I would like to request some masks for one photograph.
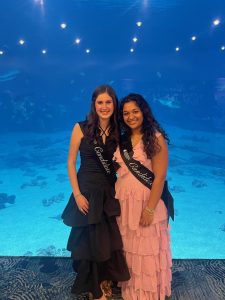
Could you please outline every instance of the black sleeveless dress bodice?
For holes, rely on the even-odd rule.
[[[80,174],[84,174],[89,175],[87,174],[93,173],[98,174],[101,178],[105,177],[99,164],[96,160],[96,155],[93,149],[92,142],[89,142],[85,135],[81,141],[80,148],[80,155],[81,161],[80,168],[78,173]],[[99,136],[97,139],[98,144],[107,152],[107,155],[110,160],[112,160],[113,155],[116,150],[116,144],[107,137],[106,136],[106,141],[104,145],[100,136]],[[116,176],[114,172],[114,184],[116,180]]]
[[[111,216],[116,216],[120,215],[120,208],[119,201],[115,197],[115,189],[116,173],[114,173],[110,180],[105,175],[97,159],[93,146],[85,136],[81,139],[80,150],[80,157],[81,161],[79,170],[77,174],[79,189],[89,202],[89,213],[86,215],[80,212],[76,204],[73,194],[71,195],[70,200],[62,215],[63,220],[65,224],[72,227],[75,226],[85,226],[88,224],[95,224],[101,221],[101,219],[104,215]],[[100,136],[98,139],[98,143],[107,153],[107,158],[111,160],[116,147],[107,137],[105,145],[104,145]],[[84,127],[87,123],[83,122],[79,123],[84,133]]]
[[[117,177],[112,175],[110,180],[107,178],[98,161],[93,146],[85,136],[81,139],[80,150],[80,155],[81,161],[80,168],[77,174],[79,187],[81,192],[89,202],[89,209],[88,214],[84,215],[78,208],[73,193],[71,195],[68,203],[62,215],[63,222],[67,225],[72,227],[68,241],[67,248],[70,251],[74,261],[73,266],[77,274],[77,276],[72,289],[74,293],[79,294],[83,292],[91,292],[95,298],[101,297],[102,293],[98,286],[102,280],[125,281],[129,279],[129,273],[122,250],[123,246],[122,241],[116,220],[116,216],[120,216],[120,207],[119,202],[115,197],[115,190],[114,185]],[[97,141],[104,149],[107,153],[107,158],[111,160],[115,151],[115,147],[108,137],[104,145],[100,136]],[[86,122],[79,123],[84,134]]]

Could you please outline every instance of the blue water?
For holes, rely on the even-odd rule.
[[[171,224],[171,243],[174,258],[225,258],[225,203],[223,199],[225,191],[225,52],[221,48],[225,41],[225,9],[223,1],[142,1],[99,1],[89,0],[65,1],[25,0],[18,4],[11,0],[0,4],[0,54],[0,93],[0,255],[47,255],[66,256],[70,254],[65,250],[69,229],[61,222],[60,215],[67,202],[71,192],[66,169],[67,154],[71,131],[75,122],[84,119],[89,109],[91,94],[96,85],[104,83],[112,84],[120,98],[130,92],[142,93],[148,100],[157,118],[170,136],[170,159],[168,175],[169,184],[175,199],[175,222]],[[216,27],[211,24],[215,18],[220,18],[221,23]],[[68,26],[63,30],[59,25],[64,21]],[[136,25],[137,21],[143,22],[141,28]],[[80,38],[79,45],[74,42],[75,38]],[[196,35],[196,41],[191,40],[192,35]],[[133,37],[139,39],[136,43],[132,41]],[[20,38],[24,40],[23,46],[19,42]],[[179,46],[181,51],[174,51]],[[86,53],[86,49],[90,49],[90,53]],[[46,54],[41,53],[45,48]]]

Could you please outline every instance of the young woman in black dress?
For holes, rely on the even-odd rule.
[[[65,224],[72,227],[68,242],[67,248],[71,253],[73,260],[73,267],[77,275],[71,291],[76,294],[80,294],[84,292],[88,292],[96,299],[104,300],[106,297],[103,292],[103,283],[106,281],[127,281],[129,278],[129,273],[122,250],[122,242],[117,223],[116,218],[120,213],[119,201],[115,197],[115,191],[114,187],[116,179],[115,171],[112,165],[112,157],[118,143],[118,133],[117,116],[118,102],[117,97],[111,86],[103,85],[96,88],[92,96],[91,112],[88,117],[87,121],[77,123],[74,127],[71,138],[68,160],[68,172],[73,192],[67,205],[63,213],[62,217]],[[78,173],[76,170],[77,155],[80,150],[81,165]]]

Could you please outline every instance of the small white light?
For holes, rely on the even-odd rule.
[[[47,52],[46,48],[45,50],[44,48],[41,52],[43,53],[41,54],[46,54]]]
[[[75,41],[76,44],[80,44],[81,41],[80,38],[76,38]]]
[[[221,50],[224,51],[225,50],[225,46],[223,46],[225,45],[221,46]]]
[[[132,54],[134,52],[134,48],[131,48],[130,51]]]
[[[193,41],[194,41],[198,38],[196,36],[192,36],[191,39]]]
[[[41,6],[45,5],[44,4],[44,0],[35,0],[35,2]]]
[[[0,50],[0,55],[3,55],[4,53],[4,51],[2,50]]]
[[[138,38],[136,37],[135,38],[134,36],[133,41],[135,44],[138,40]]]
[[[218,26],[220,24],[220,20],[219,19],[215,19],[213,22],[214,26]]]
[[[64,29],[67,27],[67,24],[65,23],[61,23],[60,26],[63,30]]]
[[[142,25],[142,23],[143,22],[140,21],[136,22],[136,25],[139,27],[143,26]]]
[[[90,49],[86,49],[85,51],[88,55],[90,53]]]
[[[176,52],[180,51],[180,49],[181,48],[177,47],[175,49]]]
[[[25,41],[26,40],[20,39],[19,42],[20,45],[24,45]]]

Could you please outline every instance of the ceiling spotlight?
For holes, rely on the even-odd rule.
[[[135,44],[138,40],[138,39],[139,38],[135,37],[132,39]]]
[[[175,49],[176,52],[180,51],[180,49],[181,48],[177,47]]]
[[[88,55],[90,53],[90,49],[86,49],[85,51]]]
[[[218,26],[220,24],[220,20],[219,19],[215,19],[213,22],[214,26]]]
[[[45,5],[44,4],[44,0],[34,0],[35,2],[41,6]]]
[[[80,44],[80,40],[81,42],[80,38],[76,38],[75,41],[76,44]]]
[[[47,52],[46,48],[45,50],[44,48],[41,52],[43,53],[41,54],[46,54]]]
[[[64,29],[67,27],[67,24],[65,23],[61,23],[60,26],[63,30]]]
[[[134,48],[131,48],[130,51],[132,54],[134,52]]]
[[[142,25],[142,23],[143,22],[140,21],[136,22],[136,25],[139,27],[143,26]]]
[[[196,36],[192,36],[191,39],[193,41],[194,41],[198,38]]]
[[[20,45],[24,45],[25,41],[26,40],[20,39],[19,42]]]
[[[0,55],[3,55],[4,53],[4,51],[2,50],[0,50]]]
[[[221,50],[224,51],[225,50],[225,46],[223,46],[225,45],[221,46]]]

